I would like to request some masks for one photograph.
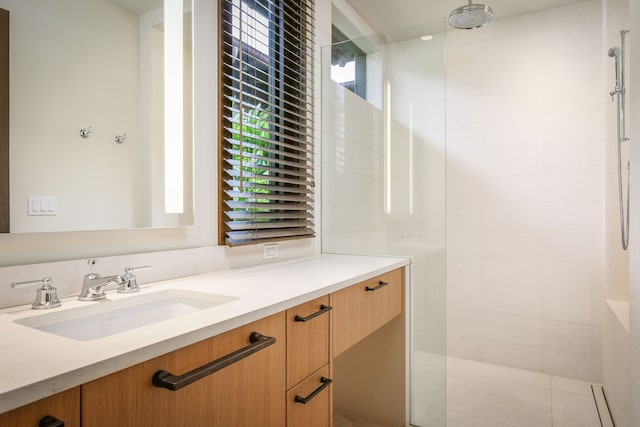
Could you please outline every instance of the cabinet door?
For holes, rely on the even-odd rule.
[[[332,385],[329,376],[329,364],[325,366],[313,374],[287,393],[287,427],[328,427],[331,423],[331,393]]]
[[[337,356],[403,312],[403,295],[404,269],[397,269],[371,279],[341,290],[332,294],[331,303],[333,307],[333,321],[332,325],[333,337],[333,357]]]
[[[76,387],[71,389],[40,400],[0,415],[0,427],[38,427],[41,419],[47,416],[53,417],[65,423],[65,427],[80,427],[80,387]]]
[[[328,295],[287,310],[287,389],[289,389],[329,362],[329,322],[330,316],[329,297]]]
[[[139,426],[196,427],[200,426],[215,427],[267,426],[280,427],[285,424],[285,313],[275,315],[115,373],[82,386],[82,424],[90,427]],[[275,343],[175,391],[156,387],[152,383],[152,376],[161,369],[175,375],[182,375],[249,346],[249,336],[254,332],[277,339]]]

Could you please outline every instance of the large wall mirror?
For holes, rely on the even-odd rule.
[[[9,70],[9,206],[1,207],[0,219],[9,211],[9,232],[18,233],[184,226],[193,224],[193,186],[191,0],[0,0],[0,7],[9,12],[9,47],[8,64],[0,64]]]

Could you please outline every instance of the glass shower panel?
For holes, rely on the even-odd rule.
[[[408,277],[410,362],[410,420],[413,425],[429,427],[445,426],[446,402],[446,288],[445,265],[445,91],[444,30],[427,38],[417,31],[405,31],[351,40],[322,48],[322,252],[382,256],[400,256],[410,258],[411,265]],[[349,68],[350,49],[366,59],[366,66],[360,64],[358,73],[344,75],[336,68]],[[355,91],[351,88],[364,85],[366,90]]]

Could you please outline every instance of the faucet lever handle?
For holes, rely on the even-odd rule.
[[[147,266],[130,267],[126,267],[125,270],[125,274],[129,275],[128,274],[138,271],[150,270],[152,267],[149,265],[145,265]]]
[[[44,278],[36,280],[17,282],[11,283],[11,288],[19,288],[24,287],[33,286],[36,284],[40,284],[44,287],[50,287],[52,284],[52,279],[48,277],[44,277]]]
[[[138,292],[140,289],[137,284],[137,278],[133,273],[137,271],[149,270],[151,268],[150,264],[145,266],[133,267],[126,267],[124,270],[124,283],[119,287],[118,292],[121,293],[129,293]]]
[[[37,290],[36,300],[32,304],[32,309],[45,309],[59,307],[61,303],[57,296],[57,290],[52,284],[52,279],[48,277],[44,277],[43,279],[11,283],[11,287],[14,288],[32,286],[36,284],[42,285]]]

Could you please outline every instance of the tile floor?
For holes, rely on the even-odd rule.
[[[590,383],[534,372],[467,360],[448,357],[447,400],[446,407],[447,427],[601,427],[592,393]],[[424,427],[443,426],[442,420],[445,410],[442,406],[442,397],[434,399],[429,410],[419,425]]]

